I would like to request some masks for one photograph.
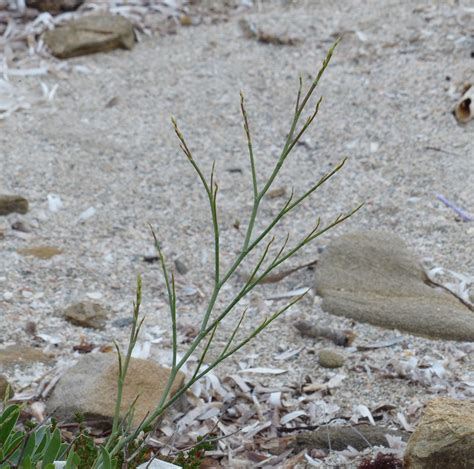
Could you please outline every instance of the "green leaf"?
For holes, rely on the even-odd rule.
[[[34,467],[29,456],[28,456],[24,458],[23,459],[23,460],[20,467],[23,469],[34,469]]]
[[[66,462],[65,469],[76,469],[80,463],[80,459],[78,455],[75,453],[73,449],[71,449],[68,455]]]
[[[20,407],[17,405],[9,405],[11,406],[6,407],[0,415],[0,425],[15,412],[19,415],[20,411]]]
[[[35,435],[34,433],[29,436],[23,453],[24,455],[25,460],[31,457],[35,449],[36,443]]]
[[[32,463],[38,463],[41,459],[44,449],[50,440],[50,426],[45,426],[39,428],[37,432],[35,432],[35,447],[33,451],[32,458]]]
[[[6,418],[2,419],[3,421],[0,426],[0,444],[1,446],[5,445],[7,440],[10,436],[12,431],[16,424],[20,413],[20,410],[18,406],[13,406],[7,409],[3,414],[7,413],[8,414]],[[4,415],[1,416],[4,417]]]
[[[102,463],[100,467],[102,468],[100,469],[113,469],[112,463],[111,460],[109,453],[104,447],[100,447],[100,448]]]
[[[44,452],[42,464],[42,469],[47,469],[48,465],[52,464],[56,459],[59,452],[60,447],[61,443],[61,435],[59,429],[56,428],[53,433],[51,438]]]

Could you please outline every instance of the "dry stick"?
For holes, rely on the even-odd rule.
[[[434,281],[427,276],[426,275],[425,282],[426,284],[433,287],[438,287],[446,291],[452,295],[465,306],[469,309],[469,310],[474,312],[474,305],[467,301],[462,298],[450,289],[447,287],[441,284]]]
[[[289,275],[299,270],[316,265],[319,260],[314,260],[310,262],[290,269],[289,269],[269,275],[258,281],[259,284],[277,283]],[[251,279],[251,275],[246,274],[244,278],[247,281]]]
[[[315,338],[327,338],[333,341],[337,345],[346,347],[351,345],[356,336],[354,332],[346,330],[342,331],[337,330],[327,327],[314,325],[310,322],[305,320],[299,320],[293,325],[302,335]]]

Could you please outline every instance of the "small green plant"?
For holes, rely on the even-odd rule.
[[[297,297],[282,308],[267,317],[248,334],[240,338],[239,331],[245,316],[245,311],[236,319],[233,331],[227,336],[225,344],[214,359],[204,365],[213,340],[223,321],[235,309],[236,305],[272,272],[315,239],[353,215],[360,207],[344,215],[340,215],[322,228],[319,218],[308,233],[289,247],[289,234],[275,253],[271,254],[275,239],[272,234],[276,225],[340,170],[344,164],[345,159],[300,195],[292,193],[273,219],[257,233],[256,224],[261,204],[293,149],[317,116],[322,100],[317,100],[306,119],[301,123],[304,113],[333,54],[336,43],[329,51],[321,67],[305,94],[301,77],[290,128],[282,150],[267,181],[259,183],[249,122],[242,93],[240,103],[252,177],[253,199],[252,208],[240,252],[227,268],[223,268],[221,261],[220,232],[217,201],[218,191],[214,165],[207,179],[195,159],[176,121],[172,121],[181,149],[194,169],[207,195],[211,215],[214,238],[214,273],[213,286],[207,306],[203,312],[198,333],[185,350],[178,350],[177,329],[177,300],[174,276],[170,274],[157,236],[152,232],[164,276],[168,299],[171,322],[172,348],[172,364],[169,377],[158,405],[136,429],[131,425],[134,408],[133,403],[124,417],[120,413],[124,384],[133,350],[137,342],[143,320],[140,316],[142,289],[141,277],[138,277],[129,342],[124,355],[116,343],[119,365],[118,388],[111,434],[103,446],[98,446],[83,430],[70,445],[62,443],[59,430],[50,425],[36,428],[29,433],[14,431],[19,413],[18,406],[7,407],[0,416],[0,469],[8,467],[40,467],[50,469],[54,459],[66,459],[66,469],[81,469],[86,467],[94,469],[132,468],[145,458],[146,437],[157,424],[158,419],[197,381],[243,347],[305,295]],[[223,307],[215,311],[220,292],[244,261],[253,261],[254,265],[251,274],[243,283],[238,293]],[[189,469],[198,467],[210,443],[202,442],[185,454],[180,454],[173,462],[178,463]],[[199,357],[194,373],[174,395],[170,395],[173,384],[178,374],[191,355],[199,352]],[[256,255],[257,248],[261,248],[261,253]]]
[[[199,436],[198,440],[197,445],[190,450],[186,452],[180,452],[172,462],[177,465],[185,469],[199,469],[204,459],[206,451],[210,451],[214,449],[214,445],[209,441],[203,440],[203,438]]]
[[[63,443],[59,429],[51,424],[40,426],[36,426],[28,431],[17,430],[16,427],[21,411],[20,405],[11,405],[5,407],[0,414],[0,469],[14,468],[31,469],[38,467],[45,469],[50,469],[54,468],[53,462],[62,458],[66,455],[69,444]],[[72,465],[74,459],[74,455],[71,451],[69,460]]]

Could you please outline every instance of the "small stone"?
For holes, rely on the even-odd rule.
[[[31,232],[31,230],[24,222],[20,221],[15,221],[17,222],[12,223],[11,228],[16,231],[27,233]]]
[[[0,401],[3,401],[6,397],[6,399],[10,399],[14,396],[14,392],[13,388],[4,375],[0,375]],[[8,390],[8,394],[7,396],[7,392]]]
[[[103,329],[106,323],[108,312],[104,307],[97,303],[96,303],[86,301],[71,305],[64,310],[62,314],[67,321],[77,326],[78,326],[96,329]]]
[[[184,262],[179,259],[177,259],[174,261],[176,269],[179,274],[184,275],[188,272],[188,268]]]
[[[33,321],[29,321],[25,324],[24,328],[25,332],[29,335],[35,337],[37,334],[37,326],[35,322]]]
[[[192,26],[193,24],[192,18],[189,16],[184,14],[180,16],[179,20],[181,25],[184,26]]]
[[[61,13],[59,12],[73,11],[77,9],[77,8],[84,3],[84,0],[26,0],[26,5],[31,8],[35,8],[42,12],[48,12],[54,14]]]
[[[39,259],[46,260],[51,258],[57,255],[62,254],[63,250],[59,248],[52,246],[37,246],[39,247],[24,248],[17,251],[20,254],[26,256],[31,256],[35,257]]]
[[[415,431],[410,437],[405,451],[404,462],[405,469],[474,469],[474,402],[466,400],[458,400],[444,397],[434,399],[427,404],[425,411]]]
[[[132,23],[123,17],[106,13],[88,15],[76,20],[72,20],[59,25],[54,29],[46,32],[44,36],[45,43],[49,48],[54,56],[61,58],[67,58],[100,52],[106,52],[117,48],[130,49],[134,46],[135,40],[134,30]]]
[[[126,317],[124,318],[119,318],[115,320],[112,322],[112,326],[120,328],[123,328],[131,326],[133,322],[133,318],[131,317]]]
[[[24,214],[28,212],[29,203],[27,199],[21,196],[17,195],[0,195],[0,215],[7,215],[11,213],[17,213]]]
[[[75,366],[65,372],[46,403],[48,412],[52,413],[58,419],[70,421],[78,411],[88,420],[94,420],[102,422],[111,423],[115,412],[115,398],[117,391],[118,359],[115,353],[93,353],[82,356]],[[155,408],[161,397],[169,377],[170,370],[151,361],[132,358],[130,362],[124,388],[121,409],[122,418],[132,403],[139,396],[135,404],[132,424],[136,426]],[[179,372],[171,389],[171,395],[175,394],[184,382],[184,374]]]
[[[345,360],[344,356],[332,350],[328,349],[324,349],[319,352],[319,363],[321,367],[328,368],[338,368],[343,366]]]

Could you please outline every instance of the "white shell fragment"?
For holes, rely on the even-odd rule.
[[[461,98],[456,105],[454,110],[454,114],[459,123],[466,123],[471,120],[474,116],[474,86],[471,86],[464,94]]]
[[[62,208],[63,204],[61,199],[59,195],[55,194],[48,194],[47,197],[48,203],[48,207],[49,211],[53,212],[57,212]]]

